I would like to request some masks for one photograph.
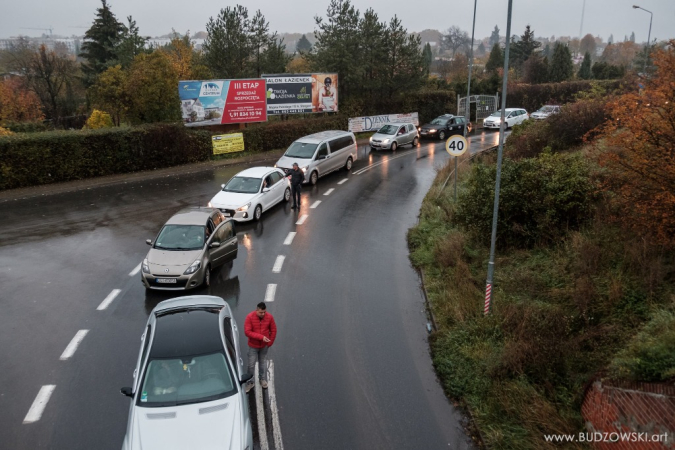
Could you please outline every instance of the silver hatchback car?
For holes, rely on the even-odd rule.
[[[415,148],[419,142],[419,135],[417,127],[410,123],[385,123],[370,139],[370,145],[372,150],[385,149],[390,149],[394,151],[401,146],[410,144]]]
[[[203,284],[209,287],[212,269],[235,259],[238,252],[238,244],[232,220],[226,218],[217,208],[193,207],[181,210],[168,220],[154,240],[147,239],[146,244],[153,246],[142,263],[141,278],[146,289],[169,290],[183,290],[197,287]]]

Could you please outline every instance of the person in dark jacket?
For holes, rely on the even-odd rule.
[[[297,163],[294,163],[292,169],[289,174],[291,185],[293,202],[292,209],[299,209],[300,201],[301,187],[304,180],[304,173],[299,167]]]
[[[257,306],[256,310],[248,314],[245,320],[245,334],[248,338],[248,373],[254,374],[256,361],[259,365],[259,378],[263,389],[267,389],[268,385],[267,380],[267,365],[266,363],[268,350],[273,344],[275,340],[277,332],[275,321],[272,315],[266,311],[266,303],[260,302]],[[250,380],[246,386],[246,392],[249,392],[254,386],[254,380]]]

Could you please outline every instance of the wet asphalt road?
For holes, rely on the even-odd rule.
[[[351,174],[341,171],[321,179],[316,187],[304,188],[300,213],[282,203],[264,214],[261,223],[238,225],[239,255],[233,264],[215,272],[211,288],[194,290],[227,299],[242,329],[245,315],[264,299],[267,283],[278,284],[275,301],[267,306],[277,321],[279,335],[269,354],[274,363],[281,430],[285,449],[471,449],[461,425],[461,414],[446,400],[433,372],[426,339],[426,319],[419,279],[409,263],[405,234],[415,223],[419,207],[439,168],[449,160],[441,142],[423,142],[419,148],[371,154],[356,162]],[[146,243],[172,214],[184,206],[205,205],[227,179],[245,167],[231,166],[189,174],[0,202],[0,419],[1,449],[120,449],[126,428],[129,400],[118,392],[120,387],[130,385],[142,332],[149,313],[158,302],[181,294],[146,294],[138,275],[129,275],[147,253]],[[39,422],[22,423],[42,385],[56,385]],[[78,330],[90,330],[73,356],[66,361],[58,359]],[[472,137],[471,152],[496,144],[497,133]],[[114,288],[122,291],[107,309],[98,312],[97,307]],[[271,272],[277,255],[287,256],[280,274]],[[298,232],[291,246],[282,244],[290,231]],[[295,223],[302,214],[309,215],[301,226]],[[321,205],[308,208],[319,199]]]

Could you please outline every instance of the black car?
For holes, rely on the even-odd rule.
[[[444,141],[449,136],[458,134],[463,136],[464,132],[464,128],[467,127],[467,131],[471,131],[471,124],[467,122],[465,117],[455,116],[451,114],[446,114],[436,118],[429,123],[423,125],[420,129],[420,138],[437,138]]]

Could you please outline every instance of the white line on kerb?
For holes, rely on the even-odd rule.
[[[138,274],[141,269],[141,263],[139,263],[129,274],[129,276],[134,276]]]
[[[295,236],[296,236],[296,232],[289,232],[289,233],[285,240],[284,241],[283,245],[291,245],[293,241]]]
[[[36,422],[40,419],[45,408],[56,386],[57,385],[45,385],[42,386],[23,421],[24,424],[32,423]]]
[[[275,263],[273,267],[273,273],[280,273],[285,259],[285,255],[278,255],[276,259]]]
[[[266,302],[273,302],[275,298],[276,288],[277,288],[277,284],[268,284],[267,287],[264,300]]]
[[[315,201],[310,207],[310,209],[314,209],[318,207],[321,203],[321,201],[319,200]]]
[[[104,310],[108,307],[121,291],[120,289],[113,289],[111,292],[103,301],[97,308],[97,310]]]
[[[259,441],[261,450],[268,450],[269,448],[264,413],[264,409],[262,387],[259,380],[259,364],[256,363],[254,374],[255,380],[255,396],[257,416]]]
[[[308,215],[304,214],[306,215],[302,215],[296,223],[296,225],[301,225],[305,222],[308,217]]]
[[[333,188],[331,188],[325,192],[324,195],[325,196],[327,196],[331,194],[335,189]]]
[[[340,185],[348,181],[348,178],[346,178],[337,183],[339,185]]]
[[[381,165],[389,161],[403,157],[408,155],[409,154],[414,153],[418,150],[411,150],[396,156],[390,157],[387,159],[371,165],[352,173],[356,175],[359,175],[371,169]]]
[[[270,407],[272,416],[272,433],[274,438],[275,450],[283,450],[283,445],[278,412],[275,390],[274,379],[274,365],[272,359],[269,360],[268,375],[268,391],[270,403]]]
[[[70,342],[60,357],[60,360],[66,360],[73,356],[79,345],[90,330],[79,330]]]

